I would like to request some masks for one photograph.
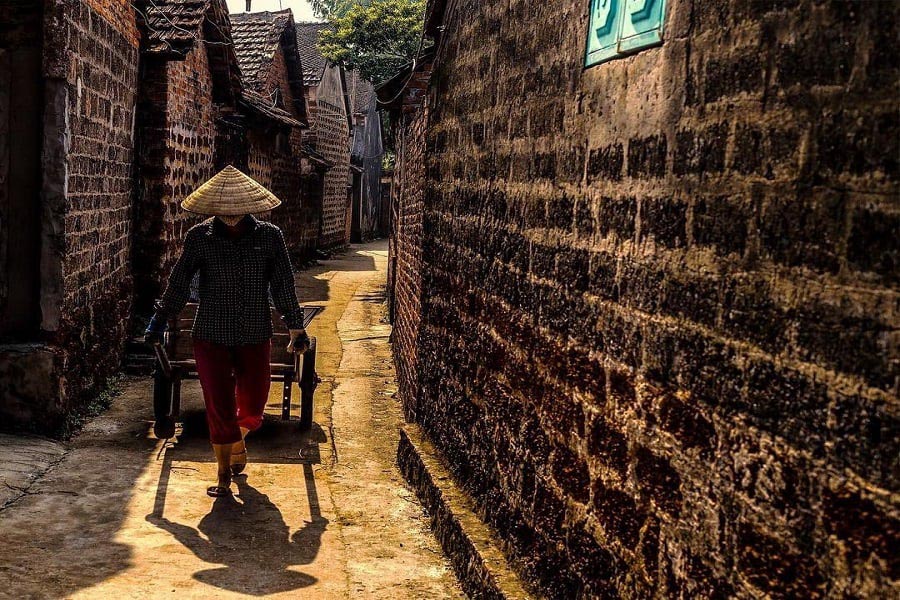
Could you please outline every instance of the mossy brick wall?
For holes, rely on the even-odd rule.
[[[139,128],[137,194],[134,247],[134,267],[137,290],[137,309],[141,314],[150,312],[154,299],[160,296],[177,259],[187,230],[204,218],[185,211],[180,206],[181,201],[216,172],[217,110],[212,101],[213,83],[205,44],[197,44],[182,61],[169,61],[145,55],[138,119]]]
[[[132,228],[133,126],[138,73],[138,35],[130,3],[117,0],[88,0],[63,2],[52,10],[53,22],[45,33],[45,68],[53,70],[52,60],[61,59],[63,79],[51,89],[64,91],[67,131],[44,131],[45,138],[65,134],[65,206],[55,218],[60,218],[59,238],[54,251],[58,252],[61,283],[58,328],[51,337],[64,351],[64,389],[60,402],[74,401],[118,368],[126,335],[132,295],[132,283],[130,257]]]
[[[898,398],[900,174],[898,170],[898,7],[892,2],[669,0],[664,44],[628,58],[582,70],[589,2],[460,0],[447,16],[429,101],[421,295],[400,290],[398,312],[421,299],[421,321],[415,343],[400,336],[399,369],[416,368],[418,393],[403,398],[446,457],[528,580],[549,597],[797,598],[889,597],[898,593],[900,517],[900,402]]]

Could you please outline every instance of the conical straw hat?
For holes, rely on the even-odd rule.
[[[271,192],[262,185],[233,166],[229,165],[200,186],[181,203],[182,208],[191,212],[207,215],[233,216],[268,211],[280,205],[281,201]]]

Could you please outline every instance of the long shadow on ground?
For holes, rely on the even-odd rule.
[[[240,475],[233,479],[238,491],[235,496],[216,499],[209,513],[202,518],[196,528],[169,520],[163,515],[173,461],[209,462],[213,460],[206,436],[205,421],[202,413],[188,413],[178,446],[166,447],[152,514],[147,515],[147,521],[172,534],[174,538],[204,562],[224,566],[201,570],[193,574],[193,578],[203,583],[234,592],[259,596],[305,588],[316,583],[316,577],[287,568],[313,563],[321,547],[321,539],[329,523],[321,514],[312,465],[321,461],[317,445],[325,440],[324,432],[315,423],[309,432],[298,432],[297,423],[267,418],[261,430],[253,437],[255,462],[265,464],[302,464],[307,498],[312,519],[292,535],[278,507],[264,494],[250,484],[246,476]]]

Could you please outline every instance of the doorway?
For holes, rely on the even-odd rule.
[[[40,325],[40,241],[41,129],[43,98],[41,63],[42,56],[40,3],[35,3],[34,14],[0,34],[0,341],[30,341],[36,339]]]

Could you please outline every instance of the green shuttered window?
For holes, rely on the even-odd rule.
[[[642,50],[662,43],[665,12],[665,0],[590,0],[590,18],[585,63],[587,67]]]

